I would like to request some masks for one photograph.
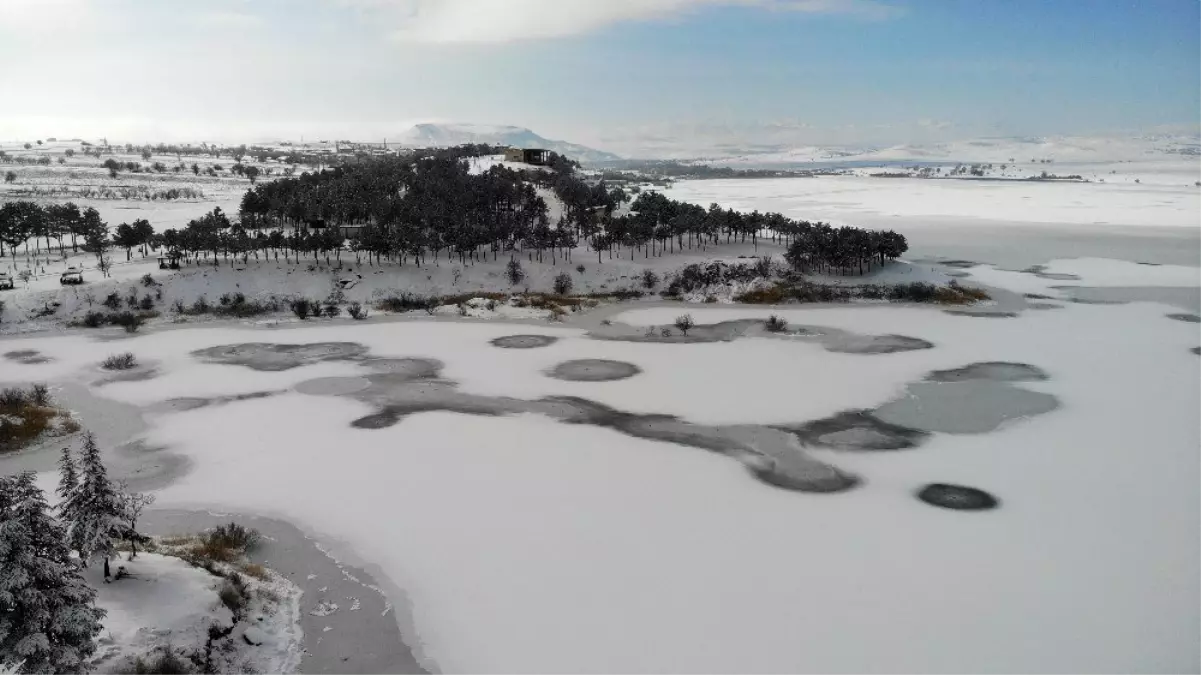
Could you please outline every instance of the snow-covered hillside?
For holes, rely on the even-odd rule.
[[[564,141],[547,139],[527,128],[507,125],[458,124],[443,123],[421,123],[414,126],[400,135],[399,144],[411,147],[431,147],[460,145],[470,143],[479,143],[527,148],[541,148],[548,149],[581,162],[594,162],[616,160],[621,158],[611,153]]]
[[[1201,137],[1185,135],[1150,135],[1116,136],[1068,136],[984,138],[929,144],[904,144],[886,147],[864,147],[860,148],[813,146],[783,147],[768,151],[705,158],[705,162],[718,166],[773,166],[813,162],[885,163],[911,161],[920,162],[953,162],[1024,163],[1047,160],[1057,163],[1102,163],[1165,160],[1192,161],[1195,165],[1201,155]]]

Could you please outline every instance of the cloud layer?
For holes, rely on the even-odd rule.
[[[606,0],[602,2],[594,0],[337,0],[342,4],[384,13],[397,26],[393,35],[398,41],[426,43],[499,43],[558,38],[583,34],[621,23],[638,21],[671,19],[704,9],[726,6],[760,8],[765,10],[823,14],[843,14],[869,19],[883,19],[896,15],[901,9],[882,0]]]

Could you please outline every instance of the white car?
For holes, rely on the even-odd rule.
[[[3,272],[0,272],[0,290],[14,289],[15,285],[14,280],[11,274]]]

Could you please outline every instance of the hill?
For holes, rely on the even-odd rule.
[[[411,147],[447,147],[471,143],[478,143],[528,148],[545,148],[583,163],[589,163],[618,160],[618,155],[585,146],[564,141],[547,139],[527,128],[505,125],[457,124],[439,123],[422,123],[414,126],[400,135],[399,142],[403,145]]]

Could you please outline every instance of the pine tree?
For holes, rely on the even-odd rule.
[[[84,564],[96,554],[103,555],[106,581],[109,577],[109,559],[114,550],[112,539],[123,535],[125,528],[123,521],[123,507],[119,492],[109,479],[101,458],[99,449],[91,432],[85,432],[80,464],[80,483],[61,506],[60,514],[67,527],[67,539],[78,552]]]
[[[87,660],[95,650],[94,639],[100,630],[105,611],[94,606],[96,591],[85,584],[65,542],[65,531],[51,516],[43,494],[35,485],[33,471],[10,477],[0,477],[0,667],[20,673],[82,673],[88,670]]]
[[[65,507],[68,501],[77,489],[79,484],[77,467],[69,447],[64,447],[59,461],[60,479],[56,492],[60,500],[57,506],[60,517],[66,517]],[[78,536],[79,532],[72,532],[69,527],[65,527],[68,536],[67,543],[69,550],[80,551],[82,544]]]
[[[76,466],[70,451],[70,447],[63,447],[59,463],[60,475],[60,480],[56,492],[61,501],[65,502],[78,486],[78,476]]]

